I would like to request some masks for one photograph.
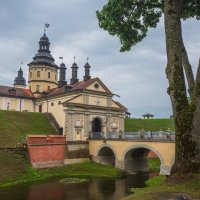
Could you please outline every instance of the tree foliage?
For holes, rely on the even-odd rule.
[[[139,42],[143,40],[147,35],[149,28],[156,28],[160,18],[164,10],[164,0],[109,0],[107,4],[103,8],[101,11],[97,11],[97,17],[99,21],[99,26],[105,30],[109,32],[109,34],[118,36],[122,45],[120,51],[124,52],[131,49],[131,47],[135,45]],[[181,15],[183,19],[193,18],[200,19],[200,0],[189,0],[184,2]]]

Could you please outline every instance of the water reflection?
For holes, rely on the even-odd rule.
[[[138,175],[128,176],[122,179],[90,179],[89,181],[78,183],[69,184],[71,183],[50,182],[28,186],[21,186],[3,189],[0,189],[0,199],[4,200],[19,200],[17,199],[24,200],[118,200],[130,193],[129,188],[144,187],[144,181],[148,180],[150,174],[146,173],[147,174],[142,174]]]

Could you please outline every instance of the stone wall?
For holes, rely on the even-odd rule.
[[[50,135],[28,135],[27,138],[27,142],[29,159],[31,164],[34,168],[42,168],[58,166],[63,165],[63,160],[65,159],[66,147],[66,139],[64,136]]]
[[[67,149],[68,147],[67,153],[65,158],[68,159],[74,159],[85,158],[89,158],[89,153],[88,142],[82,141],[70,141],[72,142],[67,142]]]

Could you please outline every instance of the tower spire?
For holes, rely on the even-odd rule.
[[[91,67],[88,62],[89,58],[90,57],[87,57],[87,61],[84,67],[85,69],[85,76],[83,77],[84,81],[86,81],[90,79],[91,78],[90,73],[90,69]]]
[[[25,88],[26,86],[26,81],[24,77],[23,76],[23,72],[21,67],[22,67],[23,62],[21,62],[20,67],[20,69],[18,71],[18,75],[15,79],[14,81],[14,85],[13,83],[14,87],[19,88]]]
[[[59,59],[62,59],[62,63],[60,65],[59,71],[60,70],[59,76],[58,87],[62,87],[62,86],[67,84],[66,77],[66,71],[67,67],[66,69],[64,62],[63,64],[63,57],[59,57]]]
[[[77,78],[78,68],[78,67],[76,63],[75,62],[75,55],[74,58],[74,64],[73,62],[71,69],[72,67],[72,78],[70,79],[70,83],[71,85],[76,83],[80,80]]]

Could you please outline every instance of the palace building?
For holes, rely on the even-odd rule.
[[[14,81],[13,87],[0,85],[0,109],[5,110],[31,112],[40,112],[45,113],[54,126],[58,133],[65,135],[68,141],[81,140],[86,140],[92,132],[110,133],[117,134],[124,131],[124,114],[127,109],[121,104],[111,99],[114,95],[104,84],[99,78],[91,78],[90,73],[91,65],[87,62],[84,67],[85,73],[83,80],[78,80],[78,65],[74,62],[71,67],[72,71],[72,75],[69,84],[66,80],[66,65],[62,62],[59,67],[55,63],[55,61],[50,51],[50,43],[48,38],[45,33],[39,40],[39,49],[28,66],[29,70],[28,79],[28,86],[26,85],[26,81],[23,76],[23,72],[21,68],[19,69],[18,74]]]

